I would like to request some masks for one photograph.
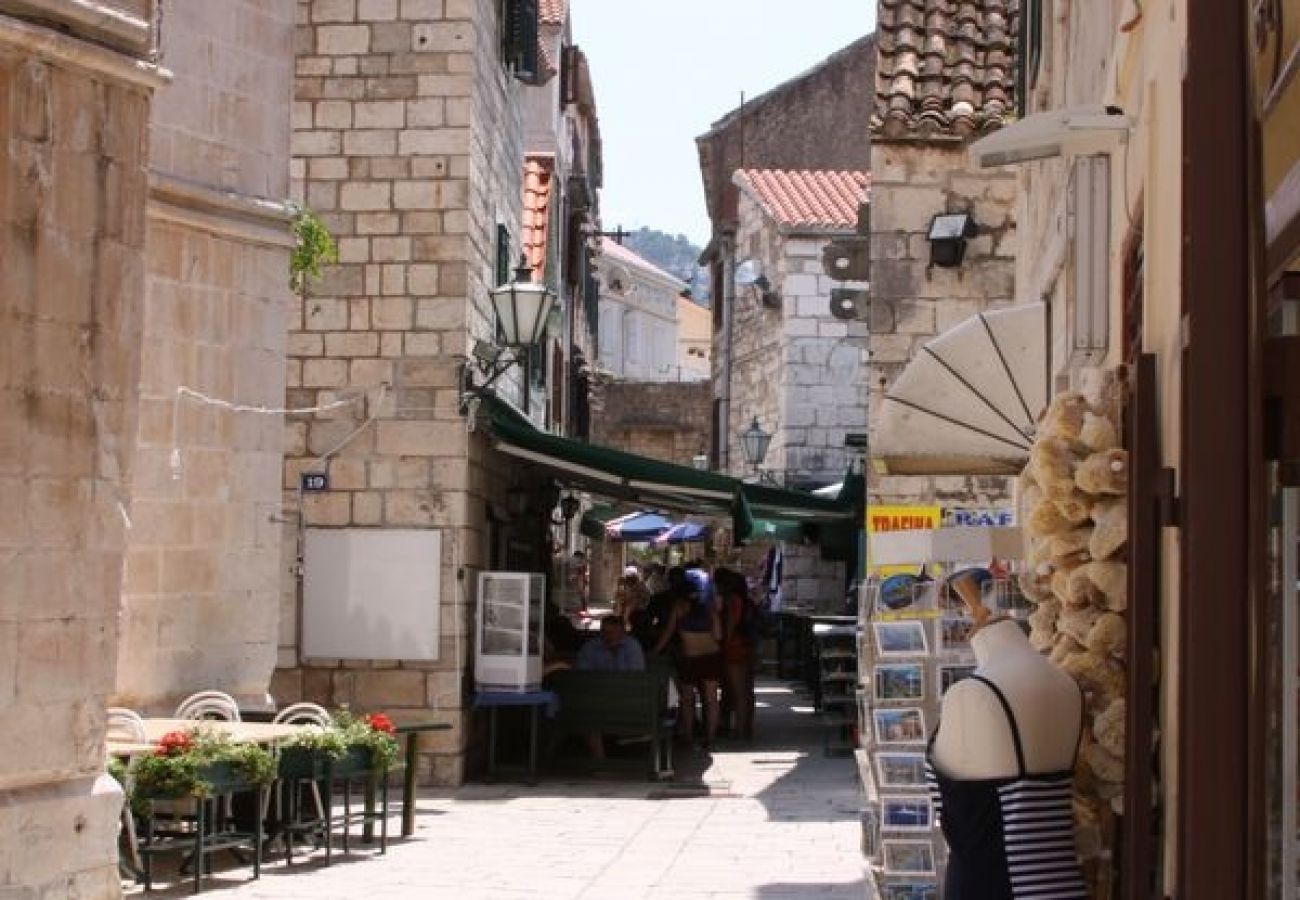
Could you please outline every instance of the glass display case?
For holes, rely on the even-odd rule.
[[[539,573],[485,572],[479,576],[477,598],[477,638],[475,652],[475,680],[477,689],[482,691],[503,690],[524,691],[538,688],[541,682],[543,665],[545,576]]]

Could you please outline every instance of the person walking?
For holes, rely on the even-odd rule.
[[[725,669],[725,690],[732,719],[732,734],[741,740],[752,741],[755,704],[755,673],[759,610],[753,601],[744,575],[731,569],[720,567],[714,571],[714,585],[721,609],[723,628],[722,653]]]

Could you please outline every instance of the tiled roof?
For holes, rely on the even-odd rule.
[[[539,9],[539,22],[543,25],[563,25],[567,14],[567,0],[540,0]]]
[[[686,283],[677,276],[670,273],[623,245],[612,239],[606,239],[601,241],[601,254],[612,261],[616,261],[671,280],[677,283],[681,288],[685,288]]]
[[[858,219],[858,207],[869,192],[870,176],[866,172],[762,169],[745,169],[735,172],[735,183],[757,200],[773,218],[786,227],[836,230],[855,227]]]
[[[524,170],[523,221],[521,240],[524,254],[533,272],[534,280],[544,279],[547,254],[552,179],[554,156],[537,154],[526,156]]]
[[[878,0],[876,94],[871,129],[875,138],[965,138],[1000,128],[1014,109],[1016,40],[1020,0]]]

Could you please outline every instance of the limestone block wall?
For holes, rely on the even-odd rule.
[[[733,474],[746,471],[739,436],[755,416],[774,435],[763,466],[784,485],[798,488],[822,486],[840,480],[851,460],[844,447],[845,435],[867,429],[866,355],[868,322],[835,319],[830,312],[830,293],[836,285],[823,271],[821,254],[832,232],[792,233],[785,231],[742,191],[740,227],[737,233],[737,259],[758,258],[780,298],[780,309],[767,309],[744,289],[738,289],[734,315],[737,352],[732,379],[733,425],[729,440]]]
[[[286,212],[293,0],[182,5],[169,9],[161,56],[175,77],[159,94],[150,130],[152,161],[140,422],[135,438],[134,522],[128,549],[115,703],[147,711],[170,712],[179,698],[201,689],[224,689],[249,706],[263,706],[276,657],[279,584],[282,419],[275,415],[232,411],[221,403],[277,409],[284,399],[289,231]]]
[[[425,775],[445,784],[463,779],[468,720],[463,705],[472,603],[472,572],[490,563],[488,509],[501,504],[513,475],[481,435],[471,435],[458,409],[458,368],[474,337],[493,338],[488,290],[494,285],[496,224],[506,224],[518,248],[522,183],[521,87],[500,64],[496,4],[488,0],[299,0],[293,118],[293,192],[321,215],[339,242],[339,262],[296,308],[289,330],[288,406],[301,407],[353,398],[356,402],[331,414],[288,423],[283,484],[287,509],[280,611],[279,661],[273,691],[282,702],[298,699],[413,715],[434,708],[456,727],[426,741]],[[435,528],[442,530],[441,649],[435,662],[301,659],[298,637],[300,582],[295,575],[301,527]],[[296,490],[301,472],[327,468],[332,489],[300,498]]]
[[[620,449],[684,466],[691,466],[693,456],[708,451],[710,436],[710,409],[711,389],[706,382],[667,383],[610,381],[599,385],[597,395],[601,408],[599,414],[593,417],[591,441],[596,444]]]
[[[119,593],[127,524],[140,352],[147,182],[146,132],[155,77],[139,60],[6,15],[0,17],[0,126],[8,146],[0,167],[0,503],[6,513],[0,520],[0,835],[0,894],[22,898],[111,897],[121,894],[116,865],[117,818],[122,798],[117,784],[104,775],[104,707],[113,686]]]
[[[879,398],[926,341],[981,311],[1016,303],[1015,277],[1017,234],[1014,212],[1017,199],[1016,174],[1011,170],[973,170],[963,146],[944,147],[876,140],[872,148],[872,191],[870,363],[867,369],[868,391]],[[1005,478],[892,476],[871,474],[868,491],[871,503],[939,502],[946,505],[985,506],[1010,496],[1010,484]],[[930,266],[927,231],[934,215],[945,212],[970,212],[980,231],[968,243],[964,264],[959,269]],[[880,405],[872,402],[873,417]]]

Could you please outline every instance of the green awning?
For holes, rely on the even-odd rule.
[[[479,413],[487,419],[498,450],[531,463],[567,483],[616,500],[679,512],[732,517],[735,536],[740,541],[764,535],[754,527],[757,521],[773,521],[806,534],[802,526],[840,525],[853,522],[854,506],[835,499],[818,497],[809,493],[744,482],[728,476],[673,464],[540,431],[506,403],[485,398]]]

